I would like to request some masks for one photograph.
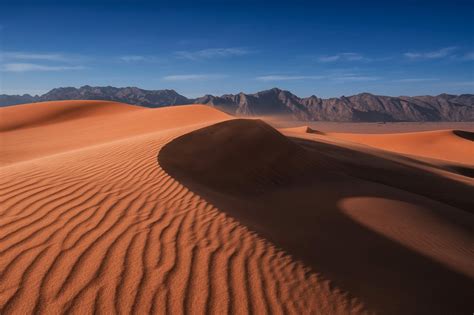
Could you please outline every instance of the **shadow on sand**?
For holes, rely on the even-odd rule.
[[[473,301],[474,283],[471,277],[451,269],[435,260],[388,238],[358,223],[345,214],[340,207],[341,201],[354,197],[371,197],[402,202],[426,209],[471,240],[474,223],[472,211],[474,190],[473,186],[428,172],[423,169],[368,153],[322,142],[286,138],[262,121],[238,119],[224,122],[189,133],[170,142],[159,153],[158,162],[168,174],[215,206],[309,266],[312,270],[344,291],[364,302],[369,310],[382,314],[470,314],[474,308]]]

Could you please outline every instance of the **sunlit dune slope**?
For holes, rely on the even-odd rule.
[[[339,144],[298,139],[291,141],[260,120],[231,120],[198,130],[175,139],[164,147],[158,156],[160,163],[169,174],[219,208],[306,263],[316,272],[362,301],[372,310],[384,314],[448,313],[453,309],[468,311],[471,305],[469,297],[473,287],[474,271],[472,245],[472,230],[474,223],[472,215],[474,187],[470,179],[456,176],[450,178],[429,170],[422,163],[406,162],[401,158],[388,159],[377,151],[359,152]],[[206,157],[197,160],[195,156]]]
[[[98,116],[105,116],[109,117],[116,114],[131,112],[143,109],[143,108],[131,105],[106,101],[61,101],[45,102],[29,104],[0,108],[0,131],[8,131],[31,128],[40,126],[44,126]]]
[[[0,108],[0,128],[2,132],[0,138],[2,148],[1,163],[8,164],[77,149],[93,145],[112,141],[164,129],[174,128],[203,121],[219,120],[230,118],[226,114],[203,105],[192,105],[151,109],[119,103],[98,101],[59,101],[55,102],[39,103]]]
[[[444,130],[440,131],[432,131],[409,133],[383,134],[360,134],[338,133],[330,133],[330,136],[387,150],[400,153],[418,156],[438,159],[474,165],[474,137],[472,132],[456,130]]]

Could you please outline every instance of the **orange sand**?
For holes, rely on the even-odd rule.
[[[410,133],[384,134],[358,134],[336,133],[329,133],[330,136],[387,150],[400,153],[417,156],[437,159],[474,165],[474,139],[468,139],[458,135],[455,130],[442,130],[440,131],[430,131]]]
[[[225,313],[318,314],[380,313],[384,314],[463,313],[472,311],[474,257],[472,247],[474,183],[466,172],[374,149],[305,130],[286,131],[287,138],[261,121],[237,120],[217,110],[200,105],[147,109],[113,102],[91,101],[65,101],[14,106],[0,109],[1,180],[0,187],[0,314],[56,314],[129,313],[140,314]],[[463,142],[467,149],[472,148],[472,142]]]

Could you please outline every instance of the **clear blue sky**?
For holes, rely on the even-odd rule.
[[[315,95],[328,97],[368,92],[387,95],[412,95],[448,93],[474,93],[474,1],[336,1],[319,3],[315,1],[260,2],[256,1],[137,1],[18,1],[2,0],[0,4],[0,94],[42,93],[54,87],[91,85],[136,86],[147,89],[171,88],[188,97],[210,94],[253,92],[273,87],[287,89],[301,96]]]

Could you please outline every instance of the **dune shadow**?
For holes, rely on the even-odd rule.
[[[417,160],[416,161],[409,157],[399,156],[395,160],[391,160],[360,151],[322,142],[307,140],[299,138],[292,138],[293,141],[306,149],[337,163],[337,168],[347,175],[400,189],[430,198],[464,210],[471,213],[474,213],[474,201],[470,196],[474,191],[473,186],[441,176],[437,174],[410,165],[404,161],[427,166],[431,164]],[[448,165],[443,169],[465,176],[470,177],[472,170],[469,166],[460,165]]]
[[[378,233],[356,222],[340,210],[341,201],[356,197],[367,197],[398,201],[432,209],[436,216],[469,235],[474,227],[471,211],[474,207],[472,199],[473,187],[426,171],[362,152],[331,144],[299,139],[288,139],[261,121],[237,119],[213,125],[182,136],[165,145],[158,154],[158,162],[167,173],[192,191],[305,264],[339,288],[364,302],[371,311],[383,314],[465,314],[473,311],[474,282],[471,278]]]

